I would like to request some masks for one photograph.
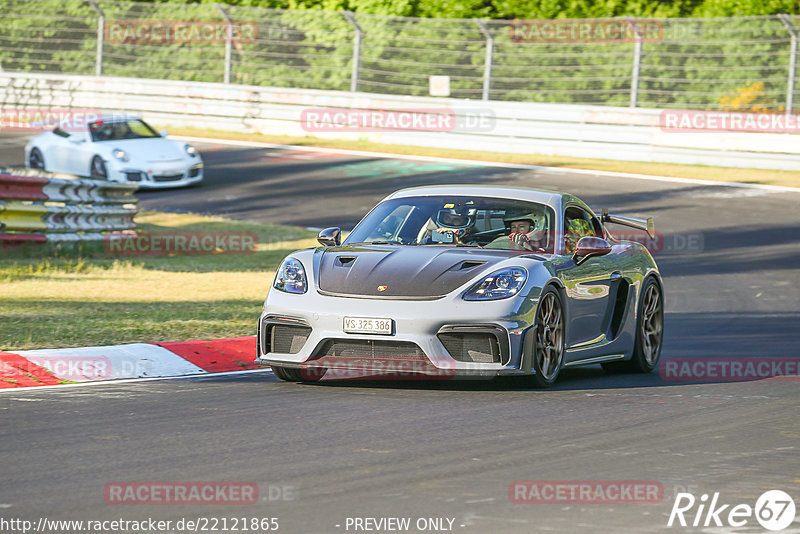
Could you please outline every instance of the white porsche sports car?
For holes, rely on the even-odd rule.
[[[135,183],[144,188],[161,188],[187,186],[203,181],[203,162],[196,148],[186,143],[165,138],[166,132],[158,133],[139,117],[114,115],[102,117],[78,124],[73,123],[67,128],[60,125],[31,139],[25,147],[26,167],[55,172],[61,172],[125,183]]]

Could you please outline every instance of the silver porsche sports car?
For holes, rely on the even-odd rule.
[[[339,228],[327,228],[318,235],[319,247],[293,252],[280,265],[258,323],[258,363],[270,365],[279,378],[289,381],[315,381],[325,377],[431,378],[508,375],[528,375],[534,386],[551,387],[564,367],[599,363],[609,372],[651,372],[657,365],[662,345],[664,302],[662,281],[655,261],[642,243],[615,239],[604,225],[611,223],[634,227],[655,237],[653,221],[608,214],[597,215],[574,195],[521,188],[452,185],[409,188],[392,193],[371,210],[341,243]]]

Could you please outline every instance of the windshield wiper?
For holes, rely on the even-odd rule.
[[[398,241],[378,240],[376,241],[367,241],[352,243],[347,244],[349,245],[353,245],[374,244],[386,244],[403,245],[404,243]]]
[[[459,247],[480,248],[484,248],[479,245],[475,244],[455,243],[436,242],[434,243],[427,243],[422,246],[444,246]]]

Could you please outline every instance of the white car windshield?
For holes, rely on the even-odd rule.
[[[552,252],[554,243],[553,232],[555,216],[551,207],[538,203],[499,198],[455,196],[426,196],[394,199],[383,202],[370,212],[345,240],[345,245],[360,243],[378,244],[467,246],[533,252]]]
[[[93,142],[104,141],[149,138],[156,138],[161,136],[155,130],[143,121],[138,119],[134,120],[109,122],[107,121],[97,121],[89,124],[89,129]]]

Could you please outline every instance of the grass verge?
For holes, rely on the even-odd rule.
[[[310,136],[302,137],[229,132],[181,128],[170,128],[171,133],[177,135],[251,141],[279,144],[326,148],[335,148],[390,153],[402,155],[430,156],[496,162],[629,173],[745,183],[800,187],[800,172],[790,171],[719,167],[658,163],[634,162],[527,154],[516,154],[385,144],[362,140],[330,140],[315,138]]]
[[[0,296],[0,350],[11,350],[218,338],[254,334],[256,321],[276,269],[284,257],[291,251],[316,245],[315,233],[303,228],[228,220],[218,217],[150,212],[141,212],[136,219],[143,232],[253,232],[259,237],[255,253],[235,255],[227,254],[183,256],[117,256],[106,253],[99,244],[53,249],[46,246],[0,250],[0,280],[3,290]]]

